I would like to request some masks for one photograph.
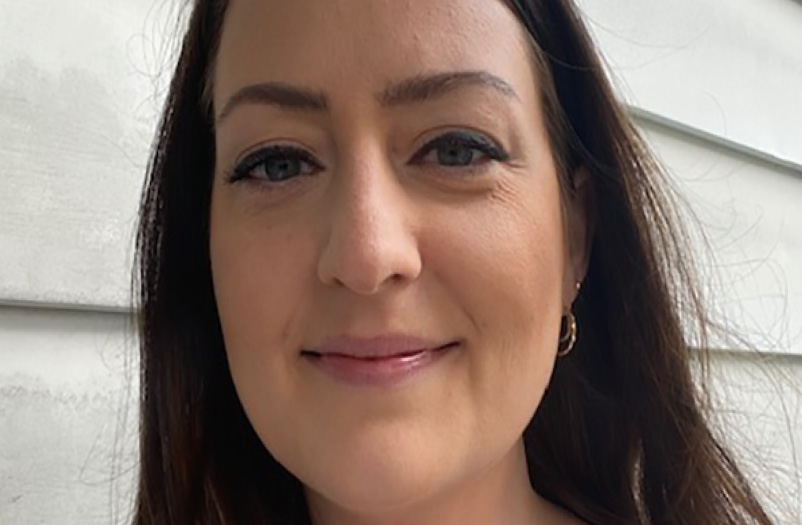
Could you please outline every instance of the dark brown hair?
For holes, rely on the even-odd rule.
[[[704,347],[707,322],[673,201],[664,178],[641,138],[616,101],[590,38],[571,0],[507,0],[510,7],[530,35],[534,60],[539,70],[546,124],[564,188],[570,192],[570,174],[582,165],[590,172],[594,195],[595,234],[586,283],[574,307],[581,333],[572,354],[558,361],[545,396],[524,435],[531,482],[538,493],[592,524],[767,524],[771,523],[726,448],[714,436],[705,420],[703,391],[691,376],[695,355],[704,364],[705,350],[691,350],[686,334],[695,334],[697,344]],[[196,524],[309,523],[302,484],[274,460],[253,431],[239,402],[228,369],[212,285],[208,229],[212,173],[215,162],[214,127],[208,92],[227,2],[223,0],[195,0],[164,110],[142,198],[137,243],[139,318],[141,354],[141,450],[139,482],[134,521],[136,525]]]

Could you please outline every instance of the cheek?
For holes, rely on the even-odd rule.
[[[277,421],[282,412],[281,400],[292,399],[298,384],[295,366],[299,351],[305,342],[299,338],[304,332],[302,328],[310,300],[310,266],[313,262],[303,235],[293,235],[284,229],[265,227],[265,219],[238,216],[225,210],[213,211],[211,225],[210,250],[214,288],[231,374],[240,399],[255,429],[264,440],[261,430],[270,427],[269,421]]]
[[[555,175],[553,182],[544,180],[540,186],[498,191],[492,200],[465,212],[444,217],[430,241],[432,266],[437,268],[440,280],[447,282],[446,287],[457,295],[459,306],[471,321],[475,332],[476,350],[471,357],[471,386],[473,402],[485,428],[494,428],[517,432],[523,428],[538,405],[551,374],[556,354],[562,303],[562,283],[564,268],[563,229],[558,187]]]
[[[222,220],[218,226],[212,228],[211,245],[212,269],[215,293],[223,330],[232,350],[249,349],[258,344],[265,352],[273,347],[277,350],[295,342],[291,338],[299,332],[291,326],[298,323],[298,309],[306,296],[305,289],[308,281],[304,249],[299,236],[294,237],[262,227],[249,228],[247,224],[239,225]]]

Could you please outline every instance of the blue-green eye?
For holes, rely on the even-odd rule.
[[[502,148],[486,137],[478,133],[463,131],[452,131],[444,134],[434,139],[422,147],[413,159],[413,163],[420,164],[435,164],[449,168],[469,167],[490,160],[503,162],[509,160],[509,156]]]
[[[274,145],[259,150],[245,157],[234,169],[229,179],[230,182],[235,182],[243,179],[250,178],[266,181],[270,183],[281,183],[305,175],[310,175],[322,168],[309,153],[301,149],[283,145]]]

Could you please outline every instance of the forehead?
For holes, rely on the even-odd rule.
[[[501,0],[232,0],[226,13],[214,77],[214,99],[225,99],[242,86],[267,81],[274,81],[305,85],[344,97],[357,98],[364,94],[378,92],[389,83],[418,74],[462,70],[485,70],[505,79],[521,93],[533,87],[532,70],[524,31],[513,14]]]

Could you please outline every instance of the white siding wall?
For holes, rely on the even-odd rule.
[[[130,362],[134,348],[125,315],[38,307],[0,307],[0,525],[50,524],[55,525],[92,525],[123,523],[130,506],[135,459],[136,415],[136,365]]]
[[[65,2],[0,0],[0,524],[96,524],[124,521],[130,501],[136,431],[134,342],[126,315],[133,220],[158,104],[166,77],[159,74],[174,48],[160,36],[173,25],[171,0],[133,0]],[[802,4],[793,0],[617,0],[581,0],[581,4],[637,120],[692,205],[710,239],[714,252],[702,258],[702,268],[715,308],[765,355],[755,356],[738,343],[717,339],[714,367],[722,430],[735,444],[783,523],[802,523],[802,470],[797,453],[802,453],[802,243]]]

